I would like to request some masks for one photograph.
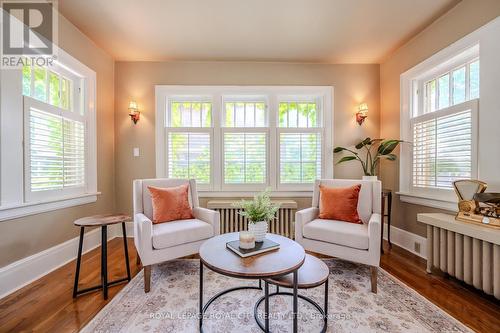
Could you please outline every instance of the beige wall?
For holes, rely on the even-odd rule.
[[[380,68],[381,88],[381,137],[399,137],[400,123],[399,113],[400,109],[400,75],[404,72],[431,56],[435,53],[468,34],[500,15],[500,0],[464,0],[410,41],[386,59]],[[439,210],[403,203],[396,197],[393,212],[394,225],[405,230],[425,236],[425,227],[416,222],[416,214],[422,212],[434,212]],[[384,162],[381,169],[381,176],[384,186],[395,190],[399,189],[399,163],[390,163]]]
[[[59,45],[67,52],[95,71],[97,75],[97,146],[98,191],[102,192],[96,203],[34,215],[22,218],[0,222],[0,267],[36,253],[61,243],[77,236],[79,231],[71,222],[77,218],[87,215],[114,211],[114,120],[113,116],[114,90],[114,60],[99,48],[68,21],[60,15],[59,20]]]
[[[159,84],[186,85],[328,85],[334,87],[334,145],[352,145],[365,136],[378,137],[379,133],[379,65],[332,65],[310,64],[274,63],[213,62],[118,62],[115,65],[115,117],[116,205],[117,211],[132,213],[132,179],[148,178],[155,177],[155,105],[154,86]],[[361,174],[356,164],[335,166],[335,176],[341,178],[360,178]],[[369,106],[369,117],[363,126],[358,126],[354,118],[356,105],[365,100]],[[141,119],[135,127],[127,115],[128,101],[132,99],[136,100],[141,110]],[[133,147],[141,148],[141,157],[133,157]],[[300,199],[301,207],[307,205],[307,199]]]

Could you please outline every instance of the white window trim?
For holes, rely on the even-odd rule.
[[[437,76],[455,68],[459,62],[467,62],[479,56],[479,32],[476,31],[458,41],[437,53],[404,73],[400,77],[400,91],[401,95],[400,116],[400,136],[402,140],[409,142],[413,141],[411,126],[411,117],[415,103],[414,98],[416,88],[414,84],[415,80],[427,80],[432,76]],[[452,190],[445,190],[434,193],[419,193],[413,190],[411,185],[412,179],[412,144],[401,145],[400,156],[400,169],[399,192],[397,192],[403,202],[420,205],[452,211],[457,211],[457,200],[456,196]],[[478,112],[473,112],[473,141],[476,145],[473,149],[473,168],[476,172],[475,177],[479,177],[478,164],[478,154],[477,143],[479,142],[478,131]],[[479,102],[473,100],[468,102],[477,103]]]
[[[88,132],[86,147],[86,173],[87,187],[85,193],[69,195],[32,202],[25,202],[24,155],[23,143],[24,135],[22,80],[21,69],[2,69],[1,82],[0,143],[0,221],[8,220],[21,217],[80,205],[96,201],[99,194],[97,190],[97,158],[96,135],[96,73],[63,50],[54,45],[58,53],[57,65],[77,76],[82,78],[85,95],[82,102],[84,111],[88,116],[86,125]]]
[[[321,96],[322,102],[322,120],[324,125],[322,129],[323,140],[322,145],[322,178],[333,178],[333,87],[329,86],[198,86],[158,85],[155,88],[156,104],[156,178],[164,178],[168,176],[166,130],[168,123],[166,108],[169,99],[173,96],[210,96],[209,100],[212,102],[212,122],[213,126],[212,145],[212,161],[211,166],[212,172],[211,183],[209,187],[199,187],[200,197],[254,196],[254,191],[270,186],[272,196],[305,197],[312,196],[313,186],[308,184],[294,187],[288,186],[279,186],[277,170],[279,152],[277,118],[270,110],[278,110],[279,99],[283,96]],[[268,180],[265,186],[256,184],[228,185],[223,185],[222,144],[222,134],[225,129],[221,129],[221,112],[215,112],[223,109],[223,96],[228,96],[231,100],[233,96],[252,99],[258,98],[265,98],[266,104],[266,114],[268,121],[268,128],[246,128],[247,131],[268,131],[267,164],[267,170]],[[190,131],[196,131],[201,128],[190,128]],[[321,130],[309,128],[304,131]],[[235,128],[240,130],[245,128]]]

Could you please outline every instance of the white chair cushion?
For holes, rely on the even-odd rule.
[[[303,236],[309,239],[326,242],[343,246],[364,250],[368,249],[369,245],[368,224],[357,224],[334,220],[316,219],[306,224],[303,228]]]
[[[214,236],[213,228],[209,223],[196,219],[189,219],[187,220],[180,220],[157,224],[153,224],[152,237],[152,241],[154,249],[162,249],[206,239]]]

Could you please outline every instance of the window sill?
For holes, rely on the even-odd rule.
[[[95,192],[66,198],[42,202],[33,202],[3,207],[0,206],[0,221],[9,220],[50,211],[77,206],[97,201],[97,197],[101,192]]]
[[[198,190],[198,194],[200,198],[233,198],[252,197],[260,191],[208,191]],[[271,197],[282,198],[307,198],[312,197],[314,191],[271,191]]]
[[[419,205],[440,209],[453,212],[457,212],[458,210],[457,206],[457,202],[446,198],[434,197],[411,193],[405,192],[397,192],[402,202]]]

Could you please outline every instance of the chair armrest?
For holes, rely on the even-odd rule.
[[[370,256],[379,264],[380,255],[381,235],[381,214],[377,213],[373,213],[370,218],[368,225],[369,244],[369,248]]]
[[[144,256],[146,256],[148,252],[152,251],[153,246],[152,245],[152,221],[142,213],[134,214],[134,242],[142,260]]]
[[[219,235],[220,233],[220,213],[216,211],[200,207],[197,207],[193,208],[193,213],[194,217],[198,219],[207,223],[211,224],[214,230],[214,235]]]
[[[306,224],[312,221],[318,217],[319,213],[319,208],[315,207],[310,207],[312,208],[307,208],[296,212],[295,217],[295,239],[298,241],[302,239],[302,230],[305,224]]]

